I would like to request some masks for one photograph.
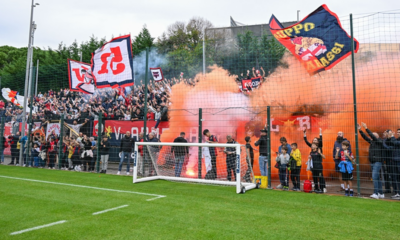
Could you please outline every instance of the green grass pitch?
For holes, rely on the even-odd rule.
[[[381,201],[377,200],[270,190],[252,190],[242,194],[235,194],[235,187],[229,187],[160,181],[155,181],[136,184],[132,184],[132,177],[83,173],[6,166],[0,165],[0,239],[162,239],[400,239],[400,202]],[[11,233],[56,222],[62,220],[68,221],[64,223],[15,235]],[[3,176],[71,184],[69,186],[7,178]],[[126,191],[127,192],[114,192],[98,189],[77,187],[72,185],[80,185]],[[134,194],[129,191],[167,196],[150,201],[154,196]],[[92,213],[125,205],[129,206],[96,215]]]

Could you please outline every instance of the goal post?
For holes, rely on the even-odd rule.
[[[246,152],[243,146],[237,143],[233,144],[222,144],[198,143],[136,142],[134,150],[133,163],[133,183],[137,183],[154,180],[166,180],[219,185],[236,186],[236,193],[243,193],[251,189],[258,187],[254,181],[254,176],[250,160],[246,156]],[[199,162],[199,150],[202,154],[203,158]]]

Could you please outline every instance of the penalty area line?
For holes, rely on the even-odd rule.
[[[108,209],[101,211],[93,213],[92,215],[96,215],[104,213],[115,210],[126,207],[128,207],[128,205],[123,205],[118,207],[117,207],[109,209]]]
[[[62,221],[55,222],[48,224],[35,227],[19,231],[11,233],[10,235],[16,235],[31,231],[40,229],[56,225],[61,224],[67,222],[66,220],[62,220]]]
[[[0,175],[1,178],[5,178],[10,179],[27,181],[34,182],[51,184],[58,185],[74,187],[91,189],[98,190],[115,192],[122,193],[128,193],[140,195],[153,196],[154,198],[149,199],[146,201],[151,201],[157,199],[167,197],[164,195],[160,195],[156,194],[146,193],[132,191],[120,190],[104,188],[95,187],[82,185],[70,184],[66,183],[54,182],[39,180],[22,178],[12,177],[8,176]]]

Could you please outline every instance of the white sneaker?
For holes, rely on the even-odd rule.
[[[378,194],[379,198],[380,199],[384,199],[385,198],[384,194]]]
[[[25,165],[27,164],[23,164],[23,167],[27,166]]]
[[[127,172],[126,171],[126,175],[129,175],[131,173]]]
[[[74,170],[77,171],[77,166],[76,167],[75,165]]]
[[[20,166],[20,164],[16,164],[16,166]]]
[[[79,168],[77,168],[79,172],[82,171],[80,166],[77,167]]]
[[[323,190],[324,193],[327,193],[327,189],[325,187]]]
[[[51,168],[54,170],[55,168],[56,167]]]
[[[379,199],[379,196],[378,195],[374,193],[374,194],[371,195],[370,198]]]
[[[119,172],[118,170],[117,175],[120,175],[120,171]]]
[[[398,194],[391,196],[391,198],[396,198],[400,197],[400,195]]]
[[[280,184],[275,188],[280,189],[282,189],[284,187]]]

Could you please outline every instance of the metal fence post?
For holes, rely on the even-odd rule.
[[[100,171],[100,158],[99,151],[100,145],[102,138],[102,113],[100,113],[98,119],[98,128],[97,135],[98,133],[96,148],[96,170],[98,174]]]
[[[64,121],[64,114],[61,114],[60,127],[59,145],[58,158],[58,168],[61,169],[61,162],[63,159],[63,151],[62,153],[63,145],[63,141]]]
[[[0,161],[4,163],[4,144],[3,140],[4,136],[4,127],[5,117],[1,117],[1,121],[0,134],[0,149],[1,157]],[[6,138],[5,141],[7,141]]]
[[[359,154],[359,146],[358,135],[358,131],[357,124],[358,126],[357,111],[357,101],[356,88],[355,73],[355,69],[354,48],[354,44],[353,25],[353,21],[352,14],[350,14],[350,19],[351,39],[352,43],[351,45],[352,55],[351,53],[352,65],[352,73],[353,93],[354,114],[354,125],[355,133],[356,153],[356,157],[357,177],[357,192],[358,196],[361,196],[360,187],[360,175]]]
[[[267,148],[268,154],[267,152],[268,168],[268,185],[268,189],[271,189],[271,136],[270,132],[271,128],[270,123],[271,123],[270,112],[270,106],[267,106]]]
[[[199,123],[198,130],[198,143],[202,143],[202,108],[199,108],[199,114],[198,125]],[[198,178],[201,179],[202,177],[202,150],[200,146],[198,149]]]
[[[145,86],[144,93],[145,97],[144,108],[144,142],[146,142],[147,136],[147,114],[148,108],[147,110],[148,99],[147,94],[148,96],[148,88],[147,90],[148,83],[147,85],[148,77],[148,69],[149,53],[149,49],[147,46],[146,51],[146,58],[145,81]]]

